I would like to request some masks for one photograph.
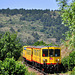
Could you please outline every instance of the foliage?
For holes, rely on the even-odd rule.
[[[63,10],[67,4],[68,0],[55,0],[58,2],[58,6],[59,5],[61,10]]]
[[[10,31],[14,33],[15,33],[15,31],[11,26]]]
[[[62,20],[62,24],[64,24],[64,25],[69,27],[69,29],[66,33],[66,40],[70,40],[68,42],[70,43],[66,44],[66,47],[69,46],[67,47],[73,51],[73,52],[70,53],[68,57],[63,58],[62,61],[63,64],[66,69],[67,70],[71,70],[74,68],[75,64],[75,0],[73,0],[69,3],[68,4],[68,0],[55,0],[58,1],[60,8],[61,12],[62,10],[61,14]],[[73,75],[75,74],[74,69],[73,72],[70,74]]]
[[[40,37],[37,32],[35,32],[37,33],[33,32],[32,35],[35,39],[39,40]]]
[[[68,70],[68,58],[70,57],[64,57],[61,62],[62,62],[62,63],[65,68],[65,70]]]
[[[36,42],[32,45],[37,46],[39,45],[39,46],[43,45],[47,45],[42,41],[38,41]]]
[[[12,30],[12,32],[17,30],[19,32],[22,34],[23,34],[23,35],[19,37],[22,39],[23,42],[24,39],[27,40],[26,37],[23,39],[22,38],[22,36],[25,35],[24,32],[28,34],[30,34],[31,38],[33,37],[33,39],[30,39],[31,43],[30,43],[25,42],[28,44],[33,44],[34,39],[34,37],[36,41],[40,40],[42,36],[45,40],[46,40],[50,38],[56,38],[57,42],[59,42],[61,38],[64,39],[65,37],[64,35],[60,35],[60,34],[64,34],[68,29],[68,27],[66,27],[60,23],[62,22],[60,15],[59,14],[60,11],[58,10],[53,10],[45,9],[47,10],[42,10],[38,9],[40,10],[34,9],[35,10],[31,9],[33,10],[18,9],[12,9],[6,8],[8,9],[2,9],[0,10],[0,14],[2,14],[6,15],[6,16],[3,16],[6,17],[7,16],[7,17],[9,19],[5,20],[7,22],[2,21],[2,23],[1,21],[2,25],[6,26],[5,27],[9,26],[10,30],[11,32]],[[37,34],[37,36],[32,35],[35,31],[35,29],[37,33],[40,33],[38,34]],[[42,33],[43,34],[45,35],[43,37]],[[6,18],[2,19],[4,20]],[[9,15],[9,16],[8,17],[7,15]],[[41,37],[38,36],[40,36],[41,34]],[[19,18],[18,16],[19,14]],[[10,23],[10,27],[9,25]],[[22,25],[22,29],[21,27]],[[13,29],[14,27],[14,31]],[[10,16],[12,16],[10,17],[9,17]],[[36,35],[35,33],[34,34]]]
[[[73,0],[69,5],[68,0],[57,0],[59,3],[61,8],[62,14],[61,12],[62,22],[64,24],[66,24],[64,25],[69,27],[69,31],[66,32],[66,40],[69,40],[69,49],[74,50],[75,50],[75,0]]]
[[[75,75],[75,67],[74,67],[70,75]]]
[[[68,55],[70,56],[65,57],[62,59],[62,63],[66,70],[72,70],[74,68],[75,62],[75,51],[72,52]]]
[[[69,56],[70,57],[69,62],[70,67],[71,71],[72,69],[75,65],[75,51],[74,51],[70,53]]]
[[[9,58],[13,57],[17,60],[20,56],[21,50],[20,51],[21,45],[19,42],[19,39],[17,39],[17,34],[12,34],[8,32],[7,32],[1,37],[0,42],[0,60],[4,61],[3,60],[7,57]]]
[[[0,31],[0,40],[1,38],[4,33],[5,32]]]
[[[24,67],[26,66],[21,63],[22,62],[16,61],[15,62],[14,58],[7,58],[3,61],[4,62],[0,61],[0,75],[28,75],[26,73],[28,72],[26,67]]]
[[[32,45],[37,46],[59,46],[53,43],[47,44],[46,43],[42,41],[38,41],[36,42]]]

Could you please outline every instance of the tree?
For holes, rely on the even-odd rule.
[[[72,0],[72,1],[69,5],[68,0],[57,0],[59,3],[62,13],[61,12],[62,22],[64,25],[69,27],[69,31],[66,32],[67,36],[66,34],[66,40],[69,40],[69,49],[74,50],[75,50],[75,0]]]
[[[35,46],[47,45],[42,41],[38,41],[33,44]]]
[[[68,70],[72,70],[74,68],[75,62],[75,51],[73,51],[68,55],[70,56],[65,57],[62,59],[62,63],[65,68],[66,72]]]
[[[74,67],[70,75],[75,75],[75,67]]]
[[[2,61],[7,57],[11,58],[12,57],[13,57],[17,60],[20,56],[21,52],[20,47],[21,49],[21,44],[19,43],[19,39],[17,39],[17,34],[11,34],[8,32],[7,32],[1,37],[0,42],[0,60],[2,60]]]
[[[54,43],[46,44],[46,43],[42,41],[38,41],[34,43],[33,46],[59,46]]]
[[[11,32],[15,33],[15,31],[12,26],[10,29]]]
[[[0,75],[27,75],[27,68],[24,66],[26,65],[24,65],[20,62],[19,61],[15,61],[14,58],[7,58],[3,61],[4,62],[0,61]]]

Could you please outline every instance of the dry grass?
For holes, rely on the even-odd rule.
[[[69,48],[68,50],[68,45],[69,47],[68,43],[69,41],[66,42],[67,46],[68,44],[67,48],[64,44],[60,46],[61,48],[61,58],[62,58],[69,55],[70,52],[72,52]]]

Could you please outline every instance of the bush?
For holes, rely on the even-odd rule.
[[[66,70],[67,71],[68,70],[72,70],[74,68],[75,64],[75,51],[72,52],[68,55],[70,56],[65,57],[62,59],[62,63]]]
[[[75,64],[75,51],[74,51],[70,53],[69,56],[69,62],[70,70],[72,70],[74,68]]]
[[[21,62],[16,61],[12,58],[7,58],[3,61],[4,62],[0,61],[0,75],[26,75],[27,71],[28,73],[26,66],[25,68],[25,64],[24,66]]]
[[[0,60],[2,60],[2,62],[5,58],[9,57],[8,58],[14,57],[17,61],[20,56],[21,52],[20,48],[22,47],[20,43],[19,44],[19,39],[17,39],[17,35],[15,34],[11,34],[8,32],[7,32],[1,37],[0,42]]]
[[[75,75],[75,67],[74,67],[70,75]]]
[[[61,62],[62,62],[63,66],[64,66],[65,70],[68,70],[68,58],[70,57],[64,57]]]

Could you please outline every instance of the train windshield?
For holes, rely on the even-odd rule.
[[[55,57],[59,57],[60,55],[60,49],[55,49]]]
[[[48,57],[48,49],[43,49],[42,52],[42,56],[44,57]]]
[[[54,50],[53,49],[49,49],[49,56],[52,57],[54,56]]]

